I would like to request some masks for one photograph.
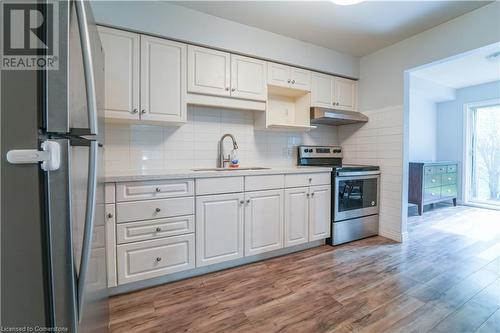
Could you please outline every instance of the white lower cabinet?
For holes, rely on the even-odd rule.
[[[152,278],[172,273],[178,272],[195,267],[195,247],[193,234],[189,234],[127,244],[117,246],[117,260],[118,282],[120,284]]]
[[[284,219],[283,214],[284,198],[284,190],[271,190],[267,191],[245,192],[245,256],[250,256],[278,249],[283,248],[283,233]]]
[[[284,234],[285,236],[284,241],[285,247],[292,246],[308,242],[309,226],[309,187],[301,187],[295,188],[285,189],[285,219]]]
[[[235,193],[233,194],[228,194],[205,196],[198,196],[196,199],[196,263],[198,267],[214,264],[243,257],[243,243],[244,193]]]
[[[331,223],[331,212],[330,208],[331,202],[331,185],[323,185],[321,186],[311,186],[310,189],[309,212],[309,241],[324,239],[330,237]]]

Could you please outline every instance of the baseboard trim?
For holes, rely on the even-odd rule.
[[[408,233],[400,233],[390,230],[379,230],[379,235],[381,236],[401,243],[407,240],[408,238]]]

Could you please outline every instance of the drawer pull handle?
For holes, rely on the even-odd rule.
[[[156,212],[158,213],[162,210],[160,208],[156,208],[155,211]]]
[[[160,232],[163,230],[159,227],[157,227],[156,230],[156,232]]]
[[[450,181],[453,179],[450,177],[446,178]]]
[[[315,193],[313,193],[315,192],[311,193],[311,196],[314,197]]]
[[[161,188],[158,187],[154,190],[156,190],[156,192],[161,192]]]
[[[309,178],[308,181],[311,182],[312,182],[312,178]]]
[[[248,205],[250,203],[250,199],[247,199],[246,202]]]
[[[156,260],[158,262],[159,262],[163,259],[161,257],[157,257]]]
[[[113,214],[112,213],[108,213],[107,216],[108,220],[109,219],[113,218]]]
[[[246,201],[242,200],[239,202],[241,205],[245,203],[245,202]]]
[[[436,181],[436,179],[432,179],[431,182],[435,183]]]
[[[308,193],[305,195],[308,197],[311,195]]]

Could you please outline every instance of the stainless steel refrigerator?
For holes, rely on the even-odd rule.
[[[103,111],[104,68],[103,53],[89,1],[74,0],[58,2],[59,70],[6,70],[1,72],[1,147],[2,151],[1,180],[1,327],[51,327],[68,328],[68,332],[107,332],[108,322],[104,214],[103,154],[104,134]]]

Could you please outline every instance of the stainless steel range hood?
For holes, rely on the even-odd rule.
[[[363,123],[368,122],[368,117],[358,112],[338,110],[326,108],[316,107],[311,107],[310,112],[311,124],[319,124],[336,126],[337,125],[343,125],[357,123]]]

